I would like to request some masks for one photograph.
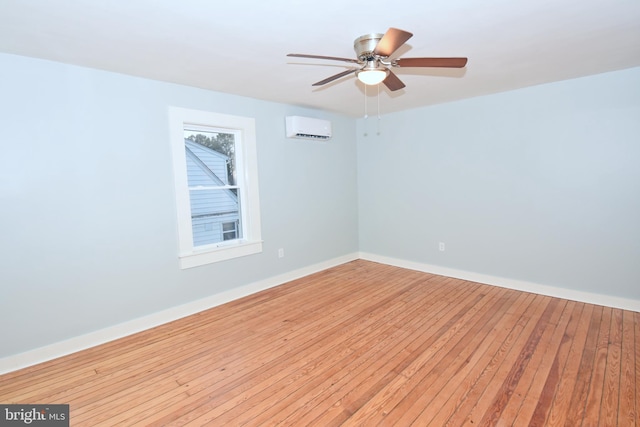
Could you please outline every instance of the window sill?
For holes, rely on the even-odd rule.
[[[262,252],[262,241],[243,241],[235,244],[209,249],[205,249],[201,251],[195,251],[192,253],[179,256],[180,263],[180,268],[185,269],[213,263]]]

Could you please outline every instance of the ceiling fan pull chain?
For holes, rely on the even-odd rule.
[[[377,85],[377,135],[380,135],[380,123],[381,119],[380,114],[380,85]]]
[[[367,129],[367,121],[368,117],[367,108],[367,85],[364,85],[364,112],[365,110],[364,119],[364,136],[368,136]]]
[[[364,113],[365,111],[364,118],[366,119],[368,118],[367,103],[367,85],[364,85]]]

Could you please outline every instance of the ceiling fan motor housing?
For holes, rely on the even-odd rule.
[[[373,52],[378,43],[382,38],[384,34],[375,33],[371,33],[358,37],[354,42],[354,49],[359,60],[365,62],[376,60],[376,56]]]

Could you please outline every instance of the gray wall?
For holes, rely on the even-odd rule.
[[[34,59],[2,54],[0,58],[0,259],[0,358],[63,340],[341,256],[357,252],[357,198],[355,121],[343,116]],[[253,117],[256,123],[263,245],[264,253],[188,270],[178,269],[176,215],[167,117],[168,105]],[[312,142],[284,138],[284,116],[299,115],[330,119],[335,136],[330,142]],[[285,258],[277,258],[278,247],[285,249]]]
[[[557,287],[640,300],[640,69],[636,68],[382,116],[379,135],[375,134],[376,120],[358,120],[358,156],[360,251],[381,256]],[[445,252],[438,252],[438,242],[445,242]]]

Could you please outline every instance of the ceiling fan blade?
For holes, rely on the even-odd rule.
[[[388,57],[414,35],[406,31],[394,28],[389,28],[382,38],[378,43],[375,48],[373,52],[374,54],[385,57]]]
[[[401,89],[405,87],[405,85],[390,69],[389,72],[387,76],[383,82],[387,87],[389,90],[394,91]]]
[[[457,68],[463,68],[467,63],[467,58],[460,57],[458,58],[403,58],[397,59],[394,63],[395,66],[404,67],[434,67]]]
[[[309,58],[316,59],[335,60],[342,61],[356,63],[358,63],[358,60],[354,59],[337,57],[327,56],[312,55],[304,54],[289,54],[286,56],[291,57]]]
[[[345,71],[332,76],[320,81],[313,84],[312,86],[320,86],[326,84],[342,77],[348,75],[357,71],[357,69],[352,69]]]

